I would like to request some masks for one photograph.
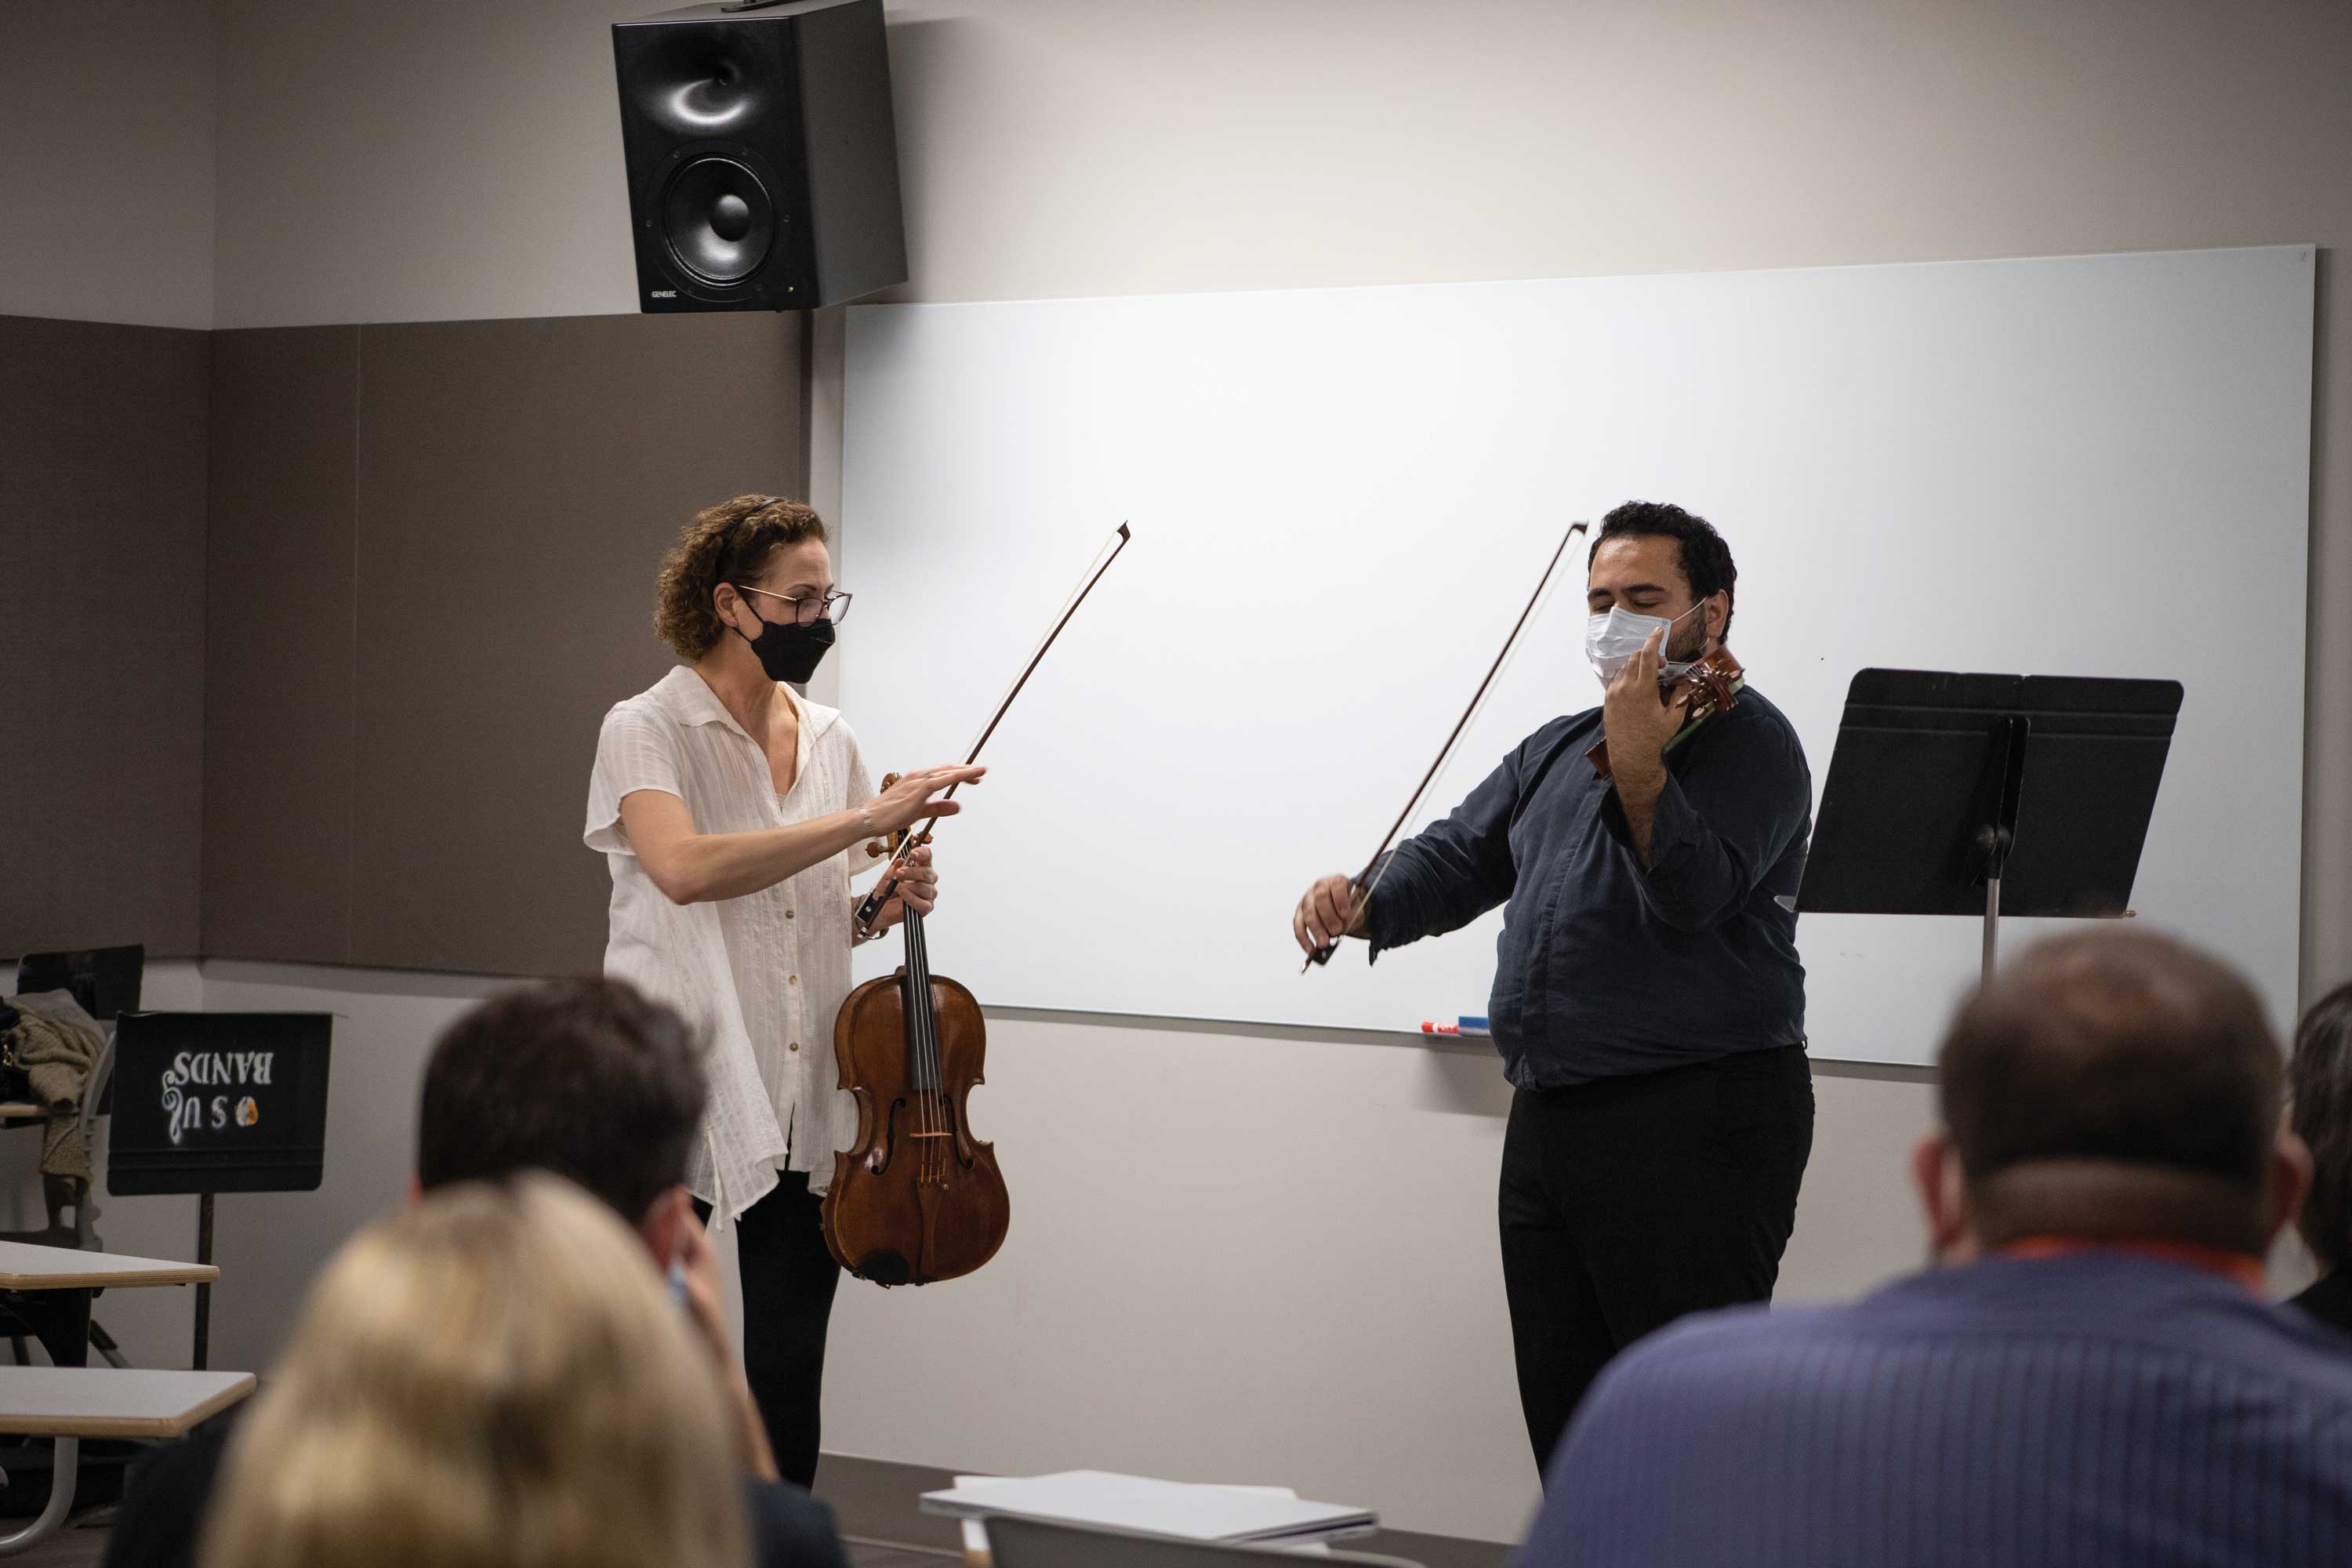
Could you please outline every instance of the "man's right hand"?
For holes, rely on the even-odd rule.
[[[953,786],[978,782],[985,773],[986,766],[948,765],[919,770],[904,775],[863,805],[872,831],[887,833],[908,827],[918,820],[958,814],[962,807],[955,801],[935,801],[932,797]]]
[[[1308,888],[1294,911],[1294,934],[1303,952],[1311,954],[1319,949],[1332,945],[1343,935],[1365,936],[1368,906],[1358,899],[1351,879],[1342,874],[1322,877]]]

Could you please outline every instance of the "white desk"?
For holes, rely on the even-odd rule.
[[[166,1438],[181,1436],[196,1425],[248,1396],[257,1384],[250,1373],[99,1368],[0,1367],[0,1434],[51,1437]]]
[[[0,1289],[28,1291],[60,1289],[82,1289],[211,1283],[218,1278],[217,1267],[25,1243],[0,1242]]]
[[[13,1533],[0,1537],[0,1556],[25,1552],[55,1531],[69,1512],[78,1482],[79,1442],[84,1437],[162,1438],[182,1436],[198,1423],[248,1396],[257,1384],[252,1373],[75,1367],[0,1367],[0,1434],[55,1438],[51,1493],[40,1516]]]

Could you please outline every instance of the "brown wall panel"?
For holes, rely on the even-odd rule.
[[[209,956],[322,963],[349,963],[352,831],[355,459],[359,328],[330,327],[223,331],[213,335],[204,859],[204,952]]]
[[[673,661],[649,626],[654,569],[678,525],[698,506],[746,490],[797,491],[804,483],[797,320],[749,313],[365,326],[361,333],[352,961],[362,964],[505,973],[551,973],[595,967],[602,957],[609,883],[601,860],[579,842],[597,726],[609,705],[656,680]]]
[[[0,955],[58,946],[142,942],[154,956],[193,955],[198,944],[205,638],[207,343],[205,332],[0,316],[0,679],[5,735],[0,767]]]

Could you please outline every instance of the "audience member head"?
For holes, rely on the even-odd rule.
[[[641,1568],[655,1563],[747,1564],[747,1530],[720,1387],[711,1365],[630,1233],[605,1208],[554,1177],[524,1175],[509,1184],[450,1186],[362,1232],[334,1258],[314,1289],[284,1360],[233,1439],[198,1559],[207,1568]]]
[[[695,1031],[677,1013],[622,980],[590,977],[555,981],[493,997],[455,1021],[437,1042],[425,1070],[418,1123],[417,1186],[425,1194],[455,1183],[501,1180],[526,1170],[548,1171],[573,1182],[635,1227],[665,1268],[677,1257],[692,1217],[691,1198],[682,1183],[708,1095]]]
[[[2338,987],[2306,1012],[2297,1030],[2289,1072],[2293,1130],[2311,1150],[2314,1165],[2312,1184],[2298,1221],[2302,1236],[2320,1262],[2330,1269],[2352,1264],[2352,983]]]
[[[1937,1257],[1955,1263],[2034,1236],[2186,1243],[2259,1255],[2294,1214],[2308,1179],[2309,1155],[2281,1122],[2282,1053],[2247,983],[2220,962],[2182,943],[2147,931],[2099,931],[2041,942],[1979,988],[1961,1005],[1939,1053],[1941,1128],[1916,1152],[1915,1171]]]

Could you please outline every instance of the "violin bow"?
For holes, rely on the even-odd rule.
[[[1547,565],[1533,593],[1470,700],[1431,765],[1362,871],[1351,879],[1351,889],[1358,893],[1358,913],[1368,911],[1370,900],[1387,870],[1382,859],[1443,768],[1508,658],[1523,629],[1533,616],[1570,542],[1589,527],[1588,521],[1571,523]],[[1301,969],[1302,975],[1314,966],[1328,963],[1337,946],[1336,941],[1315,948]]]
[[[964,766],[974,763],[1028,680],[1074,614],[1130,540],[1129,525],[1123,521],[1096,556],[1080,583],[1013,681],[965,757]],[[903,833],[880,880],[855,911],[856,935],[862,942],[876,934],[874,923],[899,884],[898,869],[914,847],[929,841],[930,831],[940,818],[936,813],[917,829]],[[961,784],[950,786],[940,799],[952,799]]]

